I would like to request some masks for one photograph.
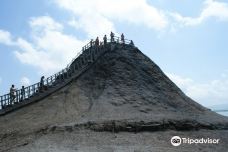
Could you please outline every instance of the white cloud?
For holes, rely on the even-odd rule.
[[[76,19],[70,21],[70,24],[77,28],[80,28],[87,32],[90,37],[93,37],[102,34],[108,33],[112,30],[116,31],[115,30],[114,25],[114,20],[122,22],[128,22],[137,25],[143,25],[153,29],[158,30],[164,29],[167,25],[167,20],[163,12],[153,6],[148,4],[146,0],[92,0],[94,1],[88,0],[52,0],[60,7],[74,13]]]
[[[13,46],[18,49],[14,53],[17,58],[22,63],[27,64],[33,66],[37,68],[39,73],[42,73],[42,75],[49,75],[62,69],[66,67],[69,62],[74,58],[81,49],[82,46],[86,44],[87,41],[83,41],[78,39],[74,36],[65,34],[63,31],[64,28],[63,25],[57,22],[49,16],[43,16],[35,18],[31,18],[29,24],[30,24],[31,32],[30,36],[31,40],[29,41],[23,38],[19,37],[12,40],[10,32],[6,31],[0,30],[0,43],[10,46],[14,45]]]
[[[130,23],[132,25],[140,25],[162,32],[168,28],[172,32],[176,32],[176,26],[193,26],[198,25],[210,18],[215,18],[219,20],[226,21],[228,20],[228,4],[224,2],[221,2],[213,0],[205,0],[203,3],[203,8],[201,12],[198,17],[183,16],[177,12],[171,12],[167,10],[157,8],[147,2],[147,0],[89,0],[53,0],[59,7],[71,12],[73,19],[68,22],[69,24],[77,29],[81,29],[85,31],[88,37],[102,36],[112,31],[116,32],[115,23],[120,22]]]
[[[90,19],[91,15],[90,14],[87,18],[85,14],[84,16],[79,19],[80,20],[72,19],[73,20],[69,21],[69,25],[70,25],[77,29],[82,29],[87,33],[89,38],[94,38],[98,36],[101,37],[105,34],[110,33],[110,31],[114,31],[112,32],[117,33],[113,23],[109,20],[106,18],[99,15],[95,15],[91,18]]]
[[[31,65],[39,69],[40,73],[48,75],[59,70],[67,65],[73,57],[75,57],[79,50],[86,42],[82,41],[71,35],[67,35],[62,32],[63,26],[59,23],[55,21],[49,16],[41,16],[43,17],[32,18],[30,21],[30,26],[32,30],[31,35],[33,41],[28,41],[22,38],[18,38],[16,42],[15,41],[16,45],[19,49],[15,53],[16,56],[22,63]]]
[[[204,7],[201,12],[199,16],[197,17],[185,17],[181,15],[178,13],[171,13],[171,17],[172,15],[176,20],[178,22],[185,26],[193,26],[198,25],[200,24],[208,19],[213,17],[223,21],[228,21],[228,4],[224,2],[221,2],[213,0],[208,0],[204,1]]]
[[[0,76],[0,85],[2,82],[2,78]]]
[[[205,83],[200,83],[193,80],[189,78],[185,78],[174,74],[167,73],[167,74],[171,80],[175,82],[186,94],[198,102],[204,105],[209,106],[218,104],[222,104],[227,103],[228,99],[228,93],[227,95],[228,89],[228,79],[226,76],[225,78],[221,76],[221,78]]]
[[[0,28],[0,43],[7,45],[12,45],[13,44],[11,35],[8,31],[2,30]]]
[[[31,28],[32,26],[34,31],[35,29],[37,33],[38,32],[45,30],[49,31],[50,30],[56,30],[61,31],[63,28],[63,26],[59,23],[53,20],[51,17],[47,16],[40,16],[42,17],[34,18],[36,17],[32,18],[31,17],[30,23],[29,21]]]
[[[187,87],[185,86],[191,86],[194,81],[192,79],[188,78],[184,78],[180,76],[174,74],[166,73],[171,80],[175,82],[178,86],[179,87],[185,92],[187,91]]]
[[[22,77],[21,80],[21,85],[24,86],[29,86],[30,85],[30,81],[29,78],[25,77]]]

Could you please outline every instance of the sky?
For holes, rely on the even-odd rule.
[[[49,76],[66,67],[81,49],[81,47],[87,44],[90,39],[94,39],[98,36],[100,37],[112,31],[119,35],[124,32],[126,38],[132,39],[137,47],[163,70],[169,78],[175,82],[186,94],[199,103],[205,106],[219,105],[228,104],[228,41],[228,0],[201,0],[197,1],[187,0],[93,0],[22,0],[18,1],[12,0],[0,0],[0,7],[0,95],[8,93],[11,85],[15,84],[16,88],[20,89],[22,85],[28,86],[39,81],[41,76]]]

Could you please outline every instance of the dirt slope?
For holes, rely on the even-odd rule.
[[[228,119],[213,112],[205,108],[189,98],[164,74],[156,64],[143,54],[136,48],[126,48],[118,47],[113,51],[108,52],[101,58],[87,71],[78,79],[73,81],[71,84],[56,92],[43,100],[25,107],[1,117],[0,118],[0,149],[10,151],[12,146],[5,144],[13,141],[17,144],[28,139],[28,143],[36,141],[36,136],[40,136],[42,133],[51,134],[51,130],[56,130],[56,127],[63,126],[64,130],[69,126],[72,128],[78,124],[83,124],[82,127],[90,130],[103,130],[110,131],[110,124],[114,123],[116,127],[114,130],[121,131],[126,131],[128,125],[136,124],[141,131],[160,130],[172,129],[176,130],[215,129],[224,129],[228,128]],[[142,125],[152,125],[152,127],[142,129]],[[107,124],[99,127],[99,123]],[[22,141],[14,141],[16,138]]]

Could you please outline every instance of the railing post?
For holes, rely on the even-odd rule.
[[[28,98],[30,98],[30,85],[28,88]]]
[[[2,96],[3,100],[3,105],[5,108],[6,102],[5,95]]]
[[[5,95],[1,96],[3,97],[3,104],[5,107],[6,103],[6,100]]]
[[[16,101],[18,104],[19,100],[19,90],[17,90],[16,93]]]
[[[11,102],[10,95],[11,94],[7,94],[6,96],[8,101],[8,105],[12,104],[10,103],[14,101],[12,100]]]
[[[19,94],[19,102],[23,101],[23,91],[24,90],[20,89]]]
[[[2,95],[0,100],[2,101],[0,101],[1,105],[1,109],[3,109],[3,97]]]
[[[10,103],[8,96],[8,95],[9,94],[5,95],[6,105],[8,106]]]
[[[25,90],[25,98],[28,98],[28,87],[26,87]]]
[[[71,77],[73,73],[72,67],[69,67],[68,70],[68,76]]]
[[[55,75],[55,82],[57,77],[55,73],[54,77]]]
[[[1,96],[2,106],[1,104],[2,108],[3,109],[4,104],[4,100],[3,96]]]
[[[62,81],[64,81],[64,70],[62,70],[62,75],[61,78],[62,76]]]
[[[35,83],[32,87],[33,91],[33,95],[35,95],[36,91],[35,93]]]
[[[49,84],[48,79],[50,78],[47,78],[46,82],[48,83],[46,85],[48,88]]]
[[[5,101],[5,105],[9,105],[8,94],[6,95],[4,95]]]
[[[57,75],[58,81],[58,83],[61,79],[61,76],[59,71]]]
[[[9,100],[8,95],[9,94],[5,95],[5,101],[6,105],[9,105]]]
[[[37,83],[37,90],[39,94],[40,92],[40,83]]]
[[[64,79],[68,78],[67,77],[67,72],[65,68],[64,70]]]
[[[3,104],[4,108],[6,105],[6,98],[5,100],[4,96],[2,96],[3,100]]]
[[[67,68],[66,71],[66,75],[68,79],[69,77],[69,69],[71,68]]]
[[[66,69],[63,70],[64,76],[63,74],[64,77],[64,81],[67,77]]]
[[[53,85],[53,76],[51,76],[51,85]]]
[[[71,69],[71,73],[74,73],[75,71],[74,67],[75,63],[73,63],[70,68]]]
[[[69,72],[68,74],[69,71],[69,68],[66,68],[65,70],[66,74],[66,78],[69,78],[69,74],[68,76]]]

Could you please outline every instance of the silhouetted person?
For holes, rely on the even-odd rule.
[[[46,77],[42,76],[40,82],[40,90],[41,92],[44,88],[44,78]]]
[[[24,86],[22,86],[21,93],[21,97],[20,101],[23,101],[25,98],[25,90]]]
[[[10,104],[12,105],[13,104],[16,97],[15,93],[16,89],[15,90],[14,85],[12,85],[10,89]]]
[[[97,37],[95,41],[95,45],[98,46],[99,46],[99,37]]]
[[[90,42],[90,47],[94,46],[93,45],[93,39],[91,39]]]
[[[104,45],[108,44],[107,43],[107,36],[105,34],[103,39],[104,41]]]
[[[121,37],[121,42],[124,43],[125,43],[124,34],[122,32]]]
[[[111,39],[111,42],[114,42],[114,33],[112,31],[110,35]]]
[[[132,40],[130,41],[130,45],[134,46],[134,44]]]

